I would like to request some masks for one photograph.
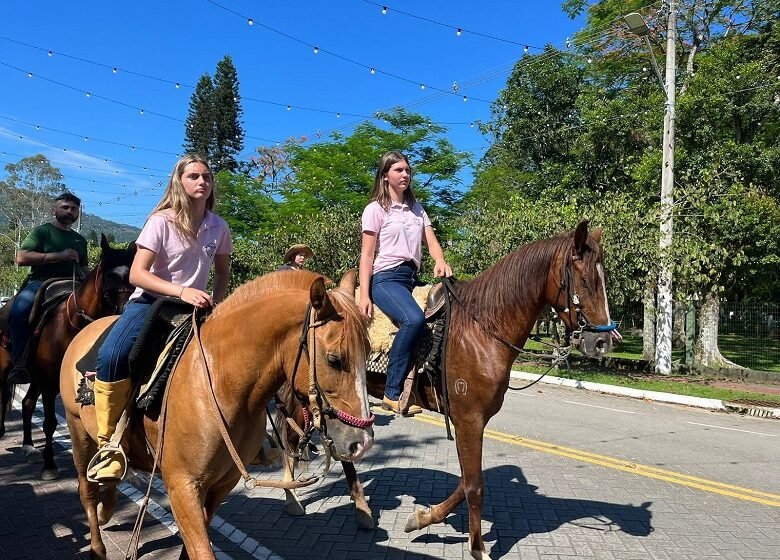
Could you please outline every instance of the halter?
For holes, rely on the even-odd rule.
[[[367,429],[373,425],[375,418],[373,414],[368,418],[360,418],[331,406],[319,385],[317,378],[316,363],[316,329],[328,323],[334,319],[315,320],[315,311],[310,303],[308,304],[305,318],[299,340],[299,346],[290,384],[295,391],[295,379],[302,356],[305,351],[309,365],[309,379],[308,400],[299,397],[304,416],[304,423],[303,434],[298,445],[299,452],[309,443],[312,433],[316,430],[320,431],[327,446],[333,445],[333,441],[328,437],[325,416],[337,419],[350,426],[362,429]]]
[[[561,277],[562,281],[556,297],[556,305],[562,292],[566,292],[566,307],[561,311],[556,310],[557,313],[569,314],[571,320],[571,313],[570,304],[574,306],[574,314],[576,319],[577,329],[568,334],[576,338],[584,332],[608,332],[616,330],[617,325],[613,320],[607,325],[599,325],[591,322],[580,306],[580,299],[576,291],[573,270],[574,263],[583,259],[578,255],[570,254],[563,266]]]
[[[83,327],[78,325],[78,318],[89,324],[96,319],[90,316],[79,306],[75,278],[75,269],[74,267],[73,287],[70,295],[66,301],[66,314],[70,327],[79,332]],[[103,273],[103,261],[99,261],[95,270],[95,277],[94,288],[96,296],[100,298],[101,304],[105,312],[104,315],[109,315],[119,313],[119,306],[112,302],[106,287],[102,281]],[[75,308],[76,320],[72,319],[70,310],[71,306]],[[121,293],[131,291],[131,289],[121,288],[115,291]],[[100,292],[98,294],[98,285],[101,285]]]

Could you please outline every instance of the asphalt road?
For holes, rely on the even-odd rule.
[[[490,558],[555,559],[590,558],[610,560],[761,559],[780,559],[780,422],[622,398],[552,386],[537,387],[507,396],[502,411],[492,420],[484,442],[485,501],[483,531]],[[440,502],[455,488],[459,472],[455,444],[446,440],[441,415],[427,414],[412,419],[378,416],[375,446],[358,468],[372,507],[376,529],[358,529],[339,464],[315,486],[300,493],[308,514],[300,519],[285,515],[281,491],[236,488],[219,512],[210,532],[219,558],[302,559],[439,559],[468,558],[466,506],[460,506],[444,523],[416,533],[403,533],[406,517],[415,507]],[[60,427],[57,459],[63,474],[57,482],[38,482],[39,465],[27,464],[18,452],[20,423],[18,408],[12,412],[8,432],[0,445],[0,558],[86,558],[88,539],[85,518],[78,499],[65,427]],[[152,495],[154,502],[142,533],[141,558],[177,558],[181,548],[175,524],[167,508],[163,485],[157,481]],[[145,479],[139,478],[123,485],[118,514],[103,531],[111,558],[123,558]],[[315,473],[323,464],[317,459],[309,468]],[[260,471],[272,478],[279,472]]]

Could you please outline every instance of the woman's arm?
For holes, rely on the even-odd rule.
[[[372,232],[363,232],[362,236],[361,253],[359,267],[359,278],[360,300],[359,305],[361,310],[366,317],[371,318],[373,306],[369,293],[376,243],[376,234]]]
[[[130,283],[147,291],[166,296],[177,297],[199,308],[207,307],[212,304],[211,297],[203,291],[178,285],[162,279],[150,272],[151,267],[156,257],[157,253],[139,245],[130,270]]]
[[[451,268],[445,259],[444,254],[434,231],[433,227],[429,225],[425,227],[424,231],[425,235],[425,241],[431,256],[435,260],[434,273],[434,277],[447,277],[452,276],[452,272]]]
[[[225,298],[230,275],[230,254],[216,254],[214,262],[214,282],[212,296],[213,302],[216,304],[221,302]]]

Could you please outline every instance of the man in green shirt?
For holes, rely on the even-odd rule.
[[[81,200],[71,193],[66,192],[55,198],[53,212],[54,218],[52,222],[35,227],[24,240],[17,254],[17,263],[21,266],[31,266],[31,271],[27,283],[14,300],[9,319],[12,349],[12,359],[14,366],[8,376],[7,383],[12,384],[29,383],[30,379],[24,360],[26,347],[29,341],[31,333],[29,317],[37,291],[46,279],[61,277],[72,277],[74,273],[79,278],[83,277],[87,264],[87,240],[77,232],[72,230],[72,225],[79,217]]]

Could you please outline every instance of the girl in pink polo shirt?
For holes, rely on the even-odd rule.
[[[176,164],[162,199],[146,222],[136,242],[137,250],[130,272],[130,282],[137,287],[128,304],[99,349],[94,387],[98,445],[102,447],[109,441],[132,391],[128,358],[152,303],[160,296],[177,297],[198,308],[210,307],[224,299],[229,279],[229,257],[232,250],[231,235],[226,222],[211,211],[214,205],[213,176],[207,161],[199,156],[190,154],[180,159]],[[107,454],[87,473],[93,479],[104,482],[119,480],[124,468],[119,454]],[[214,270],[214,287],[211,296],[205,291],[212,266]]]
[[[421,262],[421,245],[424,240],[435,263],[434,276],[439,277],[452,275],[427,213],[415,199],[411,186],[412,172],[407,158],[399,152],[389,152],[383,156],[377,169],[371,201],[364,210],[362,217],[362,245],[359,269],[360,287],[360,306],[366,317],[371,318],[374,302],[399,328],[390,350],[386,385],[383,401],[384,408],[408,415],[421,412],[420,406],[413,405],[404,411],[398,410],[403,383],[411,365],[412,353],[424,326],[424,314],[412,295]]]

